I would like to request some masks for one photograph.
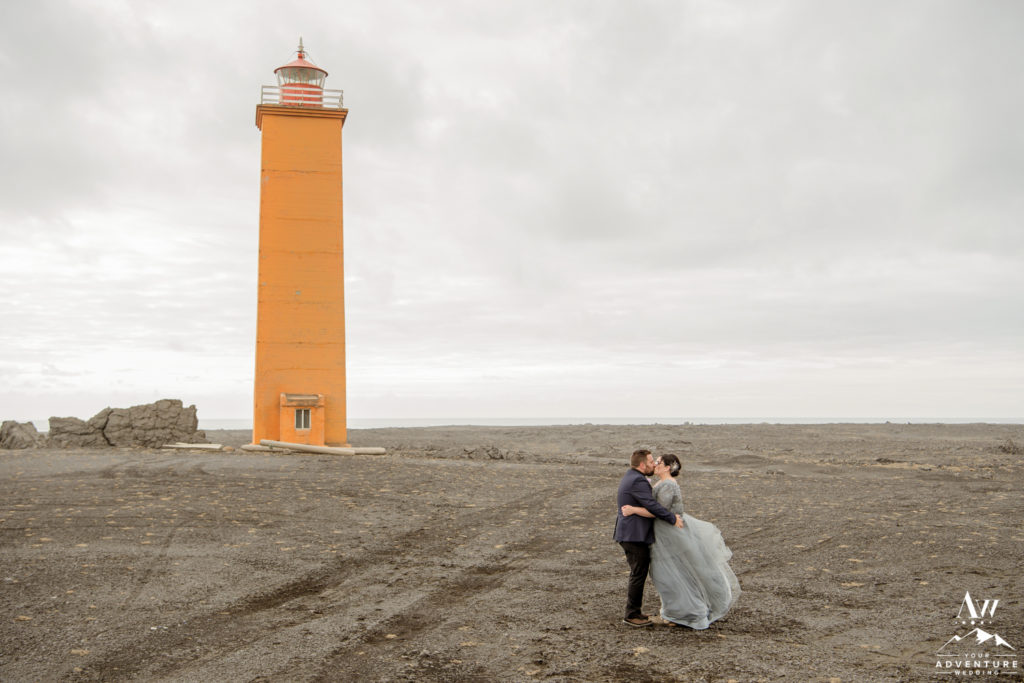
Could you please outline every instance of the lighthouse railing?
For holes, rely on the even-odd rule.
[[[273,85],[263,85],[261,92],[261,104],[266,105],[309,107],[332,109],[343,109],[343,90],[323,89],[313,86],[292,83],[281,86]]]

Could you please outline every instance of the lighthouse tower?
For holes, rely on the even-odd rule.
[[[347,114],[340,90],[324,90],[327,72],[309,61],[300,38],[297,58],[275,70],[277,85],[262,87],[261,103],[256,107],[256,125],[262,135],[259,235],[258,304],[255,367],[253,443],[266,439],[317,445],[347,445],[343,253],[342,130]]]

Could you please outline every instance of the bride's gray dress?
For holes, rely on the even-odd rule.
[[[740,593],[739,582],[728,564],[732,554],[715,525],[684,513],[682,497],[678,483],[670,478],[657,483],[652,490],[659,503],[672,512],[683,516],[684,528],[680,529],[660,519],[654,520],[655,542],[651,547],[650,574],[662,601],[661,618],[695,629],[706,629],[710,623],[724,616],[735,602]]]

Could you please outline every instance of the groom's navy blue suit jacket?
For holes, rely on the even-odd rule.
[[[655,500],[650,483],[642,473],[632,468],[622,477],[617,494],[617,515],[614,536],[616,542],[637,542],[650,544],[654,542],[653,519],[637,515],[624,516],[621,511],[621,507],[626,504],[645,508],[657,517],[671,524],[676,524],[676,515],[670,512]]]

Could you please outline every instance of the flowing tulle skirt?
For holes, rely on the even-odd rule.
[[[683,514],[684,528],[680,529],[661,520],[655,520],[655,542],[651,547],[651,576],[662,602],[661,618],[695,629],[705,629],[713,622],[726,614],[739,597],[740,589],[738,581],[728,562],[732,555],[719,530],[714,524]]]

